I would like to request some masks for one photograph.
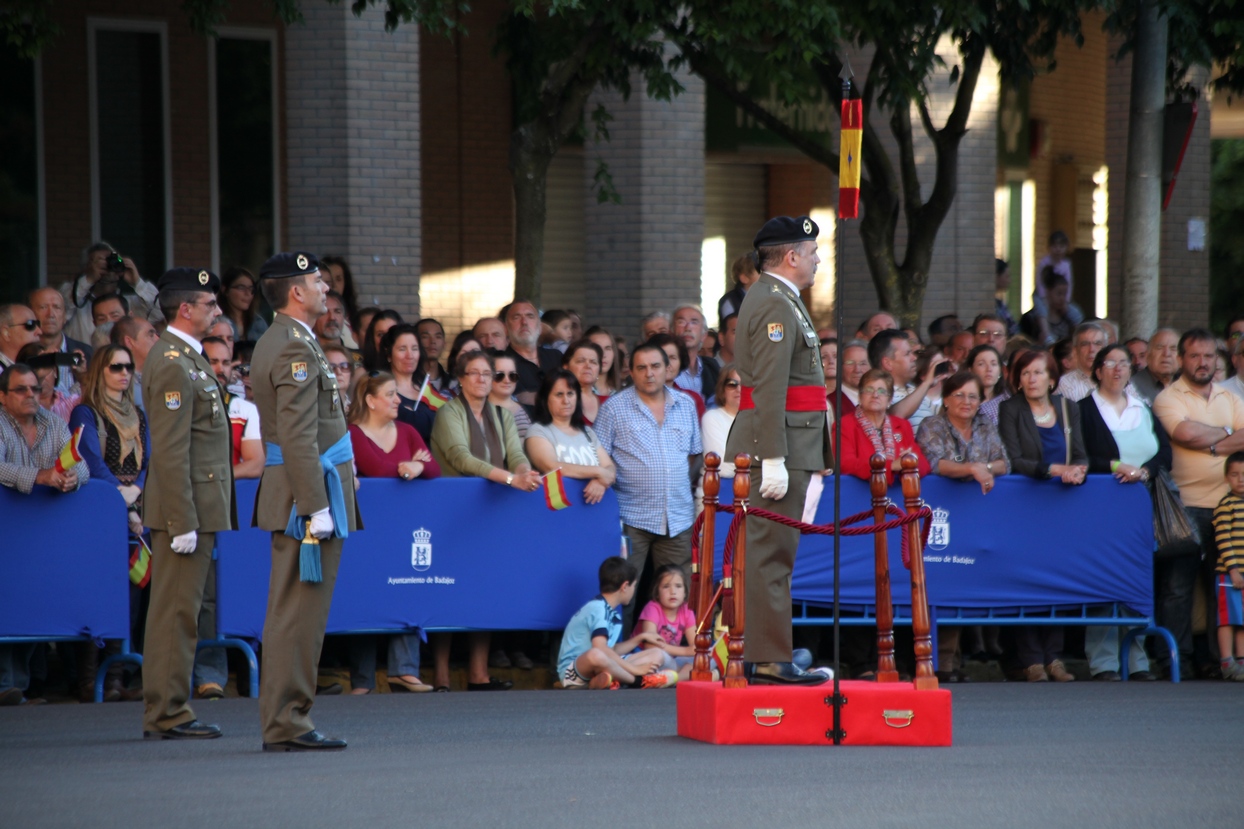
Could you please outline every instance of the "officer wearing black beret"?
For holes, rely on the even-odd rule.
[[[351,449],[343,407],[344,396],[311,327],[326,310],[327,288],[313,253],[297,251],[276,254],[262,265],[259,276],[263,296],[277,314],[256,345],[251,360],[251,380],[267,456],[254,509],[254,524],[272,533],[272,567],[268,608],[265,621],[260,706],[264,750],[273,751],[345,749],[345,740],[326,738],[316,730],[309,715],[314,699],[319,658],[343,543],[349,532],[361,528],[355,504]]]
[[[169,325],[150,350],[143,372],[143,391],[152,450],[143,495],[143,522],[152,534],[152,583],[144,652],[144,736],[149,739],[186,739],[219,737],[220,728],[198,722],[188,703],[197,640],[197,622],[210,569],[216,533],[237,528],[234,505],[230,427],[223,391],[208,360],[202,354],[201,340],[221,313],[216,299],[221,280],[204,268],[173,268],[159,278],[157,302]]]
[[[832,467],[826,424],[827,403],[818,337],[799,292],[812,286],[819,261],[816,239],[820,228],[807,216],[769,219],[754,238],[761,275],[742,301],[737,325],[735,359],[742,385],[739,411],[728,438],[725,452],[730,459],[743,452],[755,459],[751,468],[754,505],[799,520],[812,473]],[[800,532],[774,522],[747,517],[748,551],[745,574],[746,634],[744,655],[751,683],[813,685],[827,681],[823,675],[804,672],[793,665],[790,580]]]

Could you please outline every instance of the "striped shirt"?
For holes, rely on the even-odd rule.
[[[1219,560],[1216,567],[1218,573],[1227,573],[1230,568],[1244,569],[1244,498],[1229,492],[1220,501],[1213,514],[1213,523],[1216,541],[1219,552]]]
[[[39,472],[53,467],[63,448],[69,442],[70,434],[66,422],[42,407],[35,414],[37,433],[34,446],[28,445],[21,427],[7,411],[0,410],[0,485],[8,486],[26,494],[31,492]],[[89,466],[84,462],[76,465],[78,487],[84,485],[89,478]]]

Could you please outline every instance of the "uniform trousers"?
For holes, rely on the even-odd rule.
[[[181,555],[171,550],[172,537],[168,532],[152,529],[151,594],[146,626],[143,657],[144,731],[163,731],[197,719],[189,704],[192,673],[198,638],[198,619],[209,571],[211,567],[215,532],[198,532],[196,549],[191,553]]]
[[[309,715],[314,701],[319,660],[344,540],[337,538],[323,539],[320,545],[322,582],[300,582],[300,540],[276,531],[272,536],[272,564],[268,606],[264,628],[259,702],[263,739],[265,743],[285,742],[315,729]]]
[[[791,576],[801,532],[769,520],[750,517],[746,519],[745,578],[745,661],[761,663],[791,661],[793,648],[792,620]],[[761,471],[758,464],[751,469],[751,505],[801,521],[807,489],[813,472],[806,470],[788,470],[789,480],[788,491],[781,500],[772,500],[759,495]]]

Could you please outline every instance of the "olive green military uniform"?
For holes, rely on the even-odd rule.
[[[264,443],[280,446],[284,464],[265,467],[257,490],[254,525],[272,532],[272,564],[269,599],[263,637],[260,708],[264,743],[289,741],[314,729],[309,715],[314,699],[319,659],[344,539],[329,537],[320,542],[322,582],[300,582],[299,554],[300,540],[284,535],[294,504],[299,516],[308,516],[330,506],[319,457],[348,433],[341,392],[323,351],[307,328],[291,317],[279,313],[255,346],[251,363],[251,380]],[[361,528],[355,503],[352,464],[338,464],[350,532]]]
[[[223,392],[207,359],[175,334],[165,330],[150,351],[143,371],[143,392],[151,439],[151,456],[143,494],[143,522],[152,532],[151,592],[144,647],[144,731],[163,731],[196,719],[188,703],[197,641],[197,623],[217,532],[236,528],[233,487],[230,427]],[[191,554],[173,553],[170,540],[191,531],[197,531],[197,547]]]
[[[739,452],[751,455],[751,505],[797,519],[802,517],[807,487],[813,473],[831,467],[825,411],[787,411],[787,391],[790,386],[823,386],[824,380],[818,339],[809,315],[798,294],[772,275],[764,272],[746,294],[739,313],[734,356],[742,386],[751,388],[754,408],[740,408],[727,441],[726,454],[731,461]],[[751,662],[789,662],[792,658],[791,600],[790,579],[800,535],[799,531],[767,520],[747,518],[745,603],[746,607],[745,660]],[[762,459],[784,458],[790,485],[783,499],[775,501],[759,496]]]

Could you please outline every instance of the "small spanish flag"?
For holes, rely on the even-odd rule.
[[[711,661],[719,676],[724,677],[729,656],[728,651],[729,633],[727,628],[722,624],[720,612],[715,618],[714,631],[715,642],[711,654]]]
[[[138,537],[132,541],[129,562],[129,576],[131,583],[140,588],[146,587],[150,580],[150,549],[142,538]]]
[[[62,474],[71,469],[83,459],[79,449],[79,445],[84,427],[80,426],[71,433],[70,439],[62,450],[55,464],[56,471]]]
[[[563,473],[559,467],[543,476],[543,485],[546,502],[548,508],[555,511],[569,507],[571,504],[564,487]]]
[[[858,218],[859,192],[861,176],[862,122],[862,101],[858,99],[843,101],[841,111],[841,129],[838,219]]]
[[[442,407],[448,402],[450,398],[444,395],[429,384],[429,380],[426,376],[420,391],[419,403],[425,404],[434,411],[438,411]]]

